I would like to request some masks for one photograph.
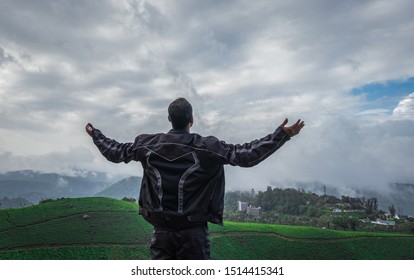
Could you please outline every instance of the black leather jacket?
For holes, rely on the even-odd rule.
[[[282,129],[277,128],[275,132],[257,140],[241,145],[228,144],[212,136],[205,137],[182,130],[172,129],[167,133],[138,135],[133,143],[120,143],[104,136],[100,130],[95,129],[92,135],[94,142],[100,151],[109,161],[117,163],[121,162],[140,161],[144,171],[139,199],[140,211],[144,218],[156,227],[177,228],[182,228],[207,222],[222,224],[222,219],[224,204],[224,191],[225,181],[223,164],[245,167],[254,166],[265,159],[281,147],[290,137],[284,133]]]

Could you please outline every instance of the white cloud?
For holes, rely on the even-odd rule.
[[[411,93],[403,98],[398,104],[396,108],[393,111],[393,116],[397,119],[405,119],[414,120],[414,93]]]
[[[402,100],[392,114],[386,109],[369,106],[373,101],[350,93],[352,89],[366,84],[414,77],[414,64],[409,58],[414,48],[414,20],[411,15],[414,5],[411,1],[343,1],[335,2],[327,0],[309,1],[108,1],[79,2],[31,1],[1,1],[0,9],[0,153],[5,161],[0,170],[31,168],[51,169],[77,167],[124,171],[136,174],[136,167],[122,166],[113,168],[100,157],[84,132],[84,124],[92,122],[109,136],[122,141],[132,141],[137,133],[168,131],[167,106],[177,96],[186,96],[193,104],[196,120],[194,131],[203,134],[212,134],[229,142],[244,142],[270,133],[286,116],[292,121],[301,117],[307,122],[303,134],[283,147],[279,154],[252,170],[228,168],[230,186],[242,183],[256,184],[260,173],[260,184],[284,179],[323,180],[346,184],[399,180],[414,181],[407,167],[413,135],[400,135],[405,128],[400,121],[412,127],[413,94]],[[379,169],[381,176],[374,175]]]

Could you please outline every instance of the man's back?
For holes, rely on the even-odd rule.
[[[220,148],[215,137],[202,137],[197,134],[189,133],[184,130],[171,130],[168,134],[141,135],[136,138],[134,146],[136,159],[141,162],[144,171],[139,202],[141,207],[141,212],[147,220],[156,226],[171,227],[187,227],[199,223],[204,223],[208,221],[221,224],[222,222],[224,190],[224,174],[223,167],[226,151]]]

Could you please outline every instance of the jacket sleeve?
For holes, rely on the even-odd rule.
[[[119,143],[115,140],[106,137],[99,129],[95,129],[92,135],[93,141],[103,156],[109,161],[116,163],[122,162],[127,163],[134,159],[134,143]]]
[[[286,142],[291,139],[281,128],[277,128],[274,133],[268,135],[260,139],[251,141],[251,142],[243,144],[228,144],[224,142],[220,142],[220,149],[227,152],[224,152],[225,164],[229,164],[235,166],[247,167],[251,167],[256,165],[271,155],[275,152]]]

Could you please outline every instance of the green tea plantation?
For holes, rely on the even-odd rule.
[[[19,209],[4,209],[0,211],[0,259],[14,259],[27,260],[31,259],[66,260],[91,260],[110,259],[115,260],[150,259],[149,245],[153,228],[138,213],[138,204],[109,198],[89,197],[91,198],[61,199],[42,203],[38,205]],[[401,234],[339,231],[310,227],[247,223],[226,222],[224,226],[210,225],[211,253],[213,259],[236,260],[240,259],[269,260],[304,260],[308,259],[319,260],[345,260],[414,259],[414,236]]]

